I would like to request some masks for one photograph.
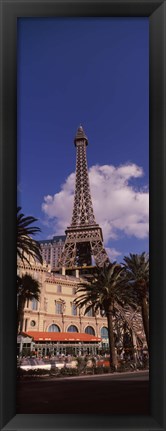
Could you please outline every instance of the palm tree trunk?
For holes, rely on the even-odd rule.
[[[116,362],[115,345],[114,340],[113,323],[113,313],[112,306],[111,306],[106,313],[108,325],[108,335],[109,341],[110,359],[110,366],[114,372],[116,370],[116,366],[117,366]]]
[[[149,322],[148,315],[147,302],[145,297],[143,297],[142,300],[141,309],[142,313],[142,317],[144,329],[147,343],[148,349],[149,347]]]

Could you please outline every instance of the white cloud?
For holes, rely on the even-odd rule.
[[[110,239],[118,238],[122,234],[142,239],[148,237],[149,217],[149,193],[146,185],[143,189],[135,189],[130,183],[131,178],[138,178],[143,176],[143,168],[131,163],[116,167],[109,165],[105,165],[101,166],[97,165],[91,167],[89,172],[91,192],[95,217],[98,224],[102,227],[104,240],[106,245]],[[73,204],[75,181],[75,174],[72,172],[62,186],[60,191],[53,196],[48,195],[44,197],[44,201],[42,205],[42,209],[51,222],[54,231],[53,234],[64,234],[65,229],[69,226],[71,221]],[[112,258],[114,252],[114,257],[121,254],[115,250],[112,250]]]

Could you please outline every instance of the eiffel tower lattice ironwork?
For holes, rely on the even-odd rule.
[[[86,147],[88,144],[88,140],[81,125],[77,131],[74,141],[76,148],[76,174],[75,187],[74,204],[71,224],[66,230],[66,238],[60,262],[60,266],[66,267],[75,267],[92,266],[92,255],[96,264],[100,267],[110,262],[108,256],[103,245],[102,228],[96,223],[93,210],[89,181],[88,169],[86,153]]]

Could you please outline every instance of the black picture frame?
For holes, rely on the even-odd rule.
[[[121,430],[166,430],[165,411],[166,400],[165,393],[165,339],[164,316],[165,294],[164,290],[165,278],[165,249],[166,243],[164,223],[166,218],[164,197],[166,189],[164,139],[166,135],[166,74],[166,1],[136,0],[127,1],[95,0],[84,1],[28,0],[0,0],[1,56],[1,80],[0,84],[1,104],[1,154],[0,158],[1,162],[1,186],[0,197],[1,201],[0,258],[0,271],[1,281],[0,285],[1,305],[1,356],[2,360],[1,371],[1,430],[30,430],[41,429],[48,430],[52,429],[61,430],[75,429],[86,430],[100,429]],[[16,158],[17,136],[17,103],[16,92],[17,70],[17,17],[47,17],[51,16],[84,16],[149,17],[150,27],[150,168],[150,329],[150,388],[151,412],[149,416],[119,416],[69,415],[16,415],[16,308],[15,304],[16,266],[16,199],[17,167]]]

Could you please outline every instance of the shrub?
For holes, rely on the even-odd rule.
[[[59,375],[62,376],[74,376],[78,375],[78,369],[76,368],[67,368],[65,367],[59,370]]]
[[[17,367],[17,378],[20,378],[26,376],[26,377],[33,376],[50,375],[50,370],[42,369],[33,369],[25,370],[19,367],[18,369]]]
[[[104,368],[106,367],[100,366],[96,366],[98,367],[94,368],[94,374],[103,374],[104,372]]]
[[[86,370],[88,359],[87,357],[83,357],[79,356],[78,358],[77,356],[77,367],[78,373],[83,372]]]
[[[110,366],[105,366],[104,369],[104,373],[111,373],[113,371]]]
[[[55,376],[59,376],[60,370],[56,367],[54,367],[54,368],[50,370],[50,376],[53,376],[51,377]]]
[[[94,374],[105,374],[112,373],[113,371],[110,366],[103,366],[105,367],[101,366],[99,366],[94,369]]]

